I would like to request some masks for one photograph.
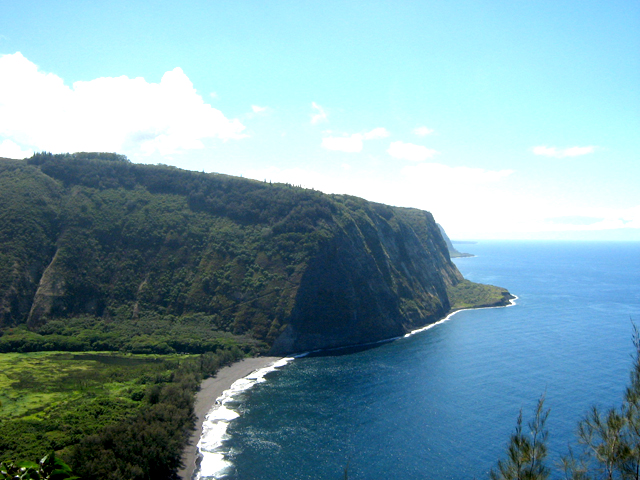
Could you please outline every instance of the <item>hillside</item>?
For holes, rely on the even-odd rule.
[[[24,161],[0,161],[0,295],[0,351],[67,350],[118,350],[139,353],[205,352],[230,343],[243,344],[246,351],[280,354],[364,343],[394,337],[442,318],[453,307],[449,296],[463,280],[451,259],[437,225],[429,212],[391,207],[348,196],[328,195],[312,190],[221,175],[185,171],[171,167],[133,164],[121,155],[83,153],[62,155],[38,154]],[[476,286],[495,304],[507,302],[508,293],[496,287]]]
[[[451,240],[450,240],[442,226],[438,224],[438,227],[448,248],[449,254],[451,258],[471,257],[475,255],[458,251],[454,246]]]

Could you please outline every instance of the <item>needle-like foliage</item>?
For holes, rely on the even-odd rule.
[[[493,480],[543,480],[549,477],[550,470],[545,461],[548,452],[546,443],[548,435],[545,425],[550,411],[544,408],[544,396],[538,400],[534,419],[528,423],[528,433],[523,433],[523,425],[522,412],[521,410],[517,420],[515,432],[511,435],[507,451],[507,458],[498,462],[497,471],[492,470],[489,477]]]

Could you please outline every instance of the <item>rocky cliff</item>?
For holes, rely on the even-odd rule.
[[[355,198],[213,174],[189,172],[169,167],[136,165],[113,153],[60,155],[39,154],[26,161],[0,161],[0,203],[0,320],[3,331],[23,324],[42,335],[50,331],[63,336],[79,318],[97,332],[105,332],[124,323],[136,339],[158,335],[158,325],[171,325],[162,338],[174,351],[182,348],[169,340],[177,325],[195,335],[216,332],[252,341],[263,351],[279,354],[360,344],[394,337],[440,319],[452,309],[451,295],[464,280],[448,255],[446,244],[431,214],[420,210],[395,208]],[[509,301],[503,288],[476,286],[494,293],[495,303]]]
[[[361,344],[398,336],[442,318],[451,309],[446,287],[459,283],[463,279],[449,259],[441,237],[437,235],[419,236],[409,222],[404,221],[400,209],[359,201],[360,210],[346,212],[333,228],[333,234],[311,260],[301,278],[294,307],[283,332],[274,343],[273,354]],[[427,224],[435,225],[429,212],[419,212]]]

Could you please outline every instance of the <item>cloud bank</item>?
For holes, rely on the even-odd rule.
[[[34,152],[31,150],[24,150],[12,140],[6,139],[0,142],[0,157],[15,159],[21,159],[26,158],[32,156]]]
[[[297,168],[283,169],[272,167],[245,172],[247,177],[295,184],[329,193],[348,194],[391,205],[419,208],[430,211],[451,235],[461,238],[571,238],[576,239],[589,238],[590,233],[602,232],[601,237],[606,239],[608,230],[635,232],[640,231],[640,205],[632,208],[620,209],[565,206],[560,207],[554,199],[548,200],[522,192],[508,190],[507,186],[515,174],[514,170],[490,170],[481,168],[453,167],[444,164],[424,162],[420,164],[405,165],[398,173],[383,175],[367,169],[353,168],[328,173],[316,168]],[[638,233],[630,233],[628,238],[637,238]]]
[[[0,56],[0,139],[10,140],[21,149],[60,152],[89,151],[104,151],[124,153],[128,155],[149,155],[156,152],[165,155],[204,147],[203,141],[210,139],[230,140],[243,138],[244,125],[237,119],[229,119],[220,111],[206,104],[182,69],[176,68],[165,73],[159,83],[149,83],[144,78],[106,77],[65,85],[63,79],[53,74],[44,72],[19,53]]]

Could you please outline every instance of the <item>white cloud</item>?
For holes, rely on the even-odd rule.
[[[263,112],[267,110],[267,107],[261,107],[256,105],[252,105],[252,109],[254,113],[258,113]]]
[[[247,136],[242,133],[245,128],[238,119],[227,119],[222,112],[205,103],[189,79],[179,67],[165,73],[159,83],[149,83],[142,78],[106,77],[75,83],[70,87],[65,85],[62,79],[54,74],[41,72],[38,67],[19,53],[0,56],[0,135],[8,138],[23,147],[54,152],[95,151],[115,151],[129,155],[158,153],[165,155],[191,149],[202,149],[204,139],[239,139]]]
[[[430,134],[434,132],[434,130],[429,128],[425,126],[421,126],[416,128],[412,130],[412,134],[413,133],[419,136],[425,136]]]
[[[545,222],[557,225],[593,225],[604,220],[604,218],[595,217],[591,217],[576,215],[566,215],[568,216],[554,217],[545,218]]]
[[[383,127],[379,127],[363,134],[353,134],[349,136],[337,137],[326,137],[322,139],[321,146],[329,150],[340,151],[351,153],[361,152],[363,148],[363,140],[368,140],[384,138],[390,135],[388,131]]]
[[[327,121],[327,115],[322,107],[317,104],[318,103],[312,102],[312,108],[318,111],[318,113],[314,114],[311,115],[311,124],[314,125],[323,122]]]
[[[595,150],[595,146],[588,146],[586,147],[574,147],[568,148],[563,151],[563,156],[571,157],[584,155],[586,154],[593,153]]]
[[[430,149],[424,146],[412,144],[413,143],[405,143],[401,141],[391,142],[388,152],[393,158],[408,160],[416,162],[421,162],[433,157],[438,153],[436,150]]]
[[[32,156],[34,152],[31,150],[22,150],[21,147],[11,140],[5,138],[0,144],[0,157],[15,159],[21,159],[26,158]]]
[[[350,153],[354,153],[362,151],[363,145],[363,136],[360,134],[354,134],[348,137],[326,137],[322,139],[321,146],[329,150],[340,151]]]
[[[364,134],[363,136],[364,140],[385,138],[390,136],[390,133],[383,127],[378,127]]]
[[[532,148],[533,153],[537,155],[547,156],[551,157],[560,158],[579,156],[595,152],[595,146],[578,147],[578,146],[559,150],[555,147],[537,146]]]

